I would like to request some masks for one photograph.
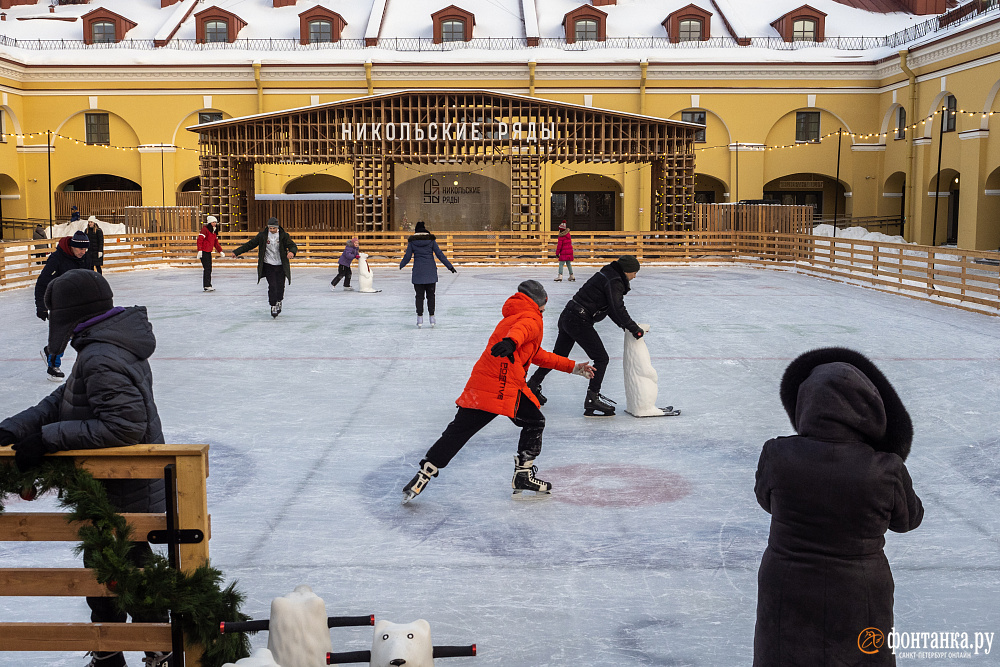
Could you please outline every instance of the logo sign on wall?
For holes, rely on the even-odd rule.
[[[423,204],[436,204],[440,203],[440,184],[438,180],[434,178],[428,178],[424,181],[423,188]]]

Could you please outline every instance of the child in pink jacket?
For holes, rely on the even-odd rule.
[[[554,281],[562,281],[563,265],[567,266],[569,273],[568,281],[576,281],[571,263],[574,257],[571,235],[566,223],[564,219],[558,228],[559,232],[556,249],[556,254],[559,261],[558,270],[558,274]]]

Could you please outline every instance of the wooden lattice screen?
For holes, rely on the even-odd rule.
[[[504,162],[511,165],[511,219],[513,231],[538,231],[542,217],[542,165],[547,162],[651,164],[651,229],[659,230],[692,224],[693,216],[694,180],[694,133],[700,126],[655,118],[595,109],[523,96],[485,91],[430,90],[396,92],[294,110],[214,122],[187,128],[199,134],[203,213],[216,215],[235,229],[257,228],[264,222],[255,219],[253,166],[257,164],[352,164],[354,173],[354,225],[356,232],[390,231],[395,193],[394,166],[401,164],[444,164],[449,170],[464,165]]]

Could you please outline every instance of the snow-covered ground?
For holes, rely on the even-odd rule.
[[[501,417],[475,437],[418,499],[402,507],[400,489],[455,412],[454,403],[499,316],[500,305],[523,278],[539,278],[550,292],[546,342],[552,346],[559,308],[581,283],[551,283],[555,268],[460,267],[457,275],[441,272],[436,329],[415,329],[409,272],[374,266],[377,294],[330,292],[331,269],[295,269],[280,318],[269,318],[264,284],[255,285],[250,267],[216,270],[216,293],[202,293],[199,269],[169,269],[109,275],[119,305],[146,304],[159,342],[152,361],[157,399],[168,443],[210,443],[209,499],[212,560],[248,594],[247,613],[265,618],[272,599],[305,582],[325,600],[329,614],[368,614],[400,623],[427,618],[436,644],[479,644],[479,657],[441,660],[440,665],[495,667],[751,664],[758,566],[770,523],[751,491],[760,447],[767,438],[791,432],[777,396],[780,375],[792,357],[814,346],[845,345],[869,354],[894,383],[914,419],[916,435],[908,466],[927,511],[923,525],[911,534],[888,534],[887,554],[895,576],[896,629],[917,632],[1000,632],[1000,430],[1000,319],[791,273],[727,267],[643,267],[626,301],[632,315],[653,326],[646,340],[659,376],[660,400],[682,408],[679,418],[582,418],[584,379],[554,372],[545,383],[547,427],[538,475],[555,483],[554,498],[533,502],[512,502],[509,485],[518,429]],[[0,342],[0,417],[20,410],[52,391],[37,353],[46,329],[34,316],[30,288],[0,294],[5,326]],[[86,621],[89,614],[82,598],[0,598],[0,621]],[[2,566],[79,566],[70,544],[0,543]],[[607,322],[598,325],[612,358],[604,393],[623,403],[622,332]],[[83,665],[80,654],[0,654],[0,666],[63,667]],[[371,628],[332,629],[334,651],[370,648]],[[14,498],[10,511],[51,510],[51,499],[27,503]],[[961,664],[998,664],[996,647]],[[900,664],[939,665],[954,661],[900,660]],[[594,268],[576,268],[582,279]],[[252,644],[266,646],[264,632]]]

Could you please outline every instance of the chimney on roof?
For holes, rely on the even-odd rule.
[[[592,5],[596,7],[597,6],[601,6],[616,5],[618,0],[592,0]]]

